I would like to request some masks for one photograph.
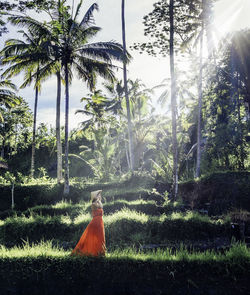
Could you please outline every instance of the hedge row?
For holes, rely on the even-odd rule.
[[[87,213],[91,211],[91,202],[74,204],[65,202],[60,202],[54,205],[39,205],[30,208],[24,211],[14,210],[7,210],[0,212],[0,220],[3,220],[9,217],[16,216],[24,216],[28,217],[32,215],[36,214],[44,216],[55,216],[66,215],[73,219],[84,212]],[[172,206],[172,202],[169,206],[161,207],[156,206],[155,202],[151,200],[147,201],[143,200],[130,201],[124,200],[117,200],[113,202],[107,202],[103,204],[103,208],[106,215],[112,214],[125,208],[146,214],[151,215],[159,215],[164,212],[170,213],[174,211],[175,207]]]
[[[180,185],[180,194],[185,202],[189,202],[195,194],[199,197],[195,201],[195,207],[205,207],[207,203],[209,204],[208,209],[209,209],[209,213],[215,215],[224,213],[231,210],[235,208],[240,208],[250,210],[250,172],[228,172],[224,173],[215,173],[202,179],[198,182],[191,181],[184,183]]]
[[[104,258],[85,258],[65,257],[51,258],[47,257],[27,258],[4,258],[0,259],[0,295],[52,295],[76,295],[83,294],[100,295],[157,295],[161,294],[176,295],[190,294],[195,295],[202,295],[206,294],[219,295],[249,294],[250,286],[250,263],[249,259],[239,262],[227,260],[216,261],[212,260],[204,261],[188,261],[184,259],[180,261],[157,261],[149,260],[145,261],[126,258],[112,258],[108,259]]]
[[[171,240],[183,241],[188,240],[211,240],[221,236],[230,236],[229,228],[228,224],[215,223],[205,219],[193,218],[188,219],[180,218],[175,219],[158,217],[152,217],[134,212],[121,211],[109,216],[104,216],[106,238],[108,247],[130,245],[135,245],[152,243],[155,244]],[[46,216],[36,216],[29,218],[20,217],[8,219],[0,225],[0,243],[5,245],[10,246],[22,243],[23,239],[31,242],[54,239],[56,240],[70,242],[74,245],[79,239],[83,231],[86,227],[91,218],[90,215],[83,215],[78,217],[76,221],[72,221],[69,217],[57,216],[52,217]]]
[[[220,215],[236,208],[242,208],[250,211],[250,172],[244,171],[240,172],[226,172],[214,173],[204,177],[197,181],[192,180],[185,182],[179,184],[179,197],[186,205],[193,206],[198,209],[204,208],[208,210],[209,215]],[[163,192],[169,189],[171,185],[161,182],[156,184],[156,187],[159,192]]]
[[[24,211],[28,209],[37,205],[44,205],[55,204],[55,203],[65,199],[72,201],[73,203],[77,203],[81,201],[90,202],[90,192],[95,189],[97,189],[97,187],[85,187],[80,184],[76,184],[70,187],[70,194],[66,198],[63,194],[63,185],[51,184],[41,184],[39,185],[16,185],[14,190],[15,208],[17,210]],[[105,201],[113,201],[119,199],[131,200],[135,200],[139,198],[150,199],[150,197],[145,189],[140,187],[137,189],[133,189],[130,191],[123,189],[118,190],[114,191],[113,190],[109,191],[108,190],[103,192],[103,196]],[[0,211],[8,210],[11,206],[11,193],[10,186],[0,185]],[[102,186],[98,186],[99,190],[104,188]]]
[[[179,185],[179,196],[188,205],[194,200],[195,208],[208,208],[209,214],[214,215],[221,214],[234,208],[241,208],[250,210],[250,172],[229,172],[227,173],[216,173],[206,177],[197,182],[193,181],[186,182]],[[134,176],[130,179],[118,182],[99,184],[94,184],[90,185],[85,183],[76,184],[70,188],[70,195],[67,197],[74,203],[81,201],[89,201],[90,197],[90,192],[97,189],[104,189],[103,195],[107,201],[111,201],[119,199],[134,200],[141,198],[148,200],[156,200],[158,203],[163,201],[159,195],[147,193],[155,186],[153,180],[147,177]],[[17,185],[15,189],[15,199],[16,209],[24,211],[28,208],[38,205],[44,205],[53,204],[63,199],[63,185],[49,185],[41,184],[39,185]],[[11,207],[11,194],[10,187],[1,185],[0,188],[0,211],[6,210]],[[170,189],[170,185],[165,183],[157,183],[156,187],[158,191],[163,192]]]

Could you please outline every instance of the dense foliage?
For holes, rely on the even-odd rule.
[[[204,64],[205,76],[203,86],[201,161],[202,176],[217,171],[249,169],[249,91],[248,87],[249,75],[246,65],[249,61],[248,51],[249,45],[248,39],[249,31],[246,30],[227,36],[227,42],[222,42],[218,52],[214,48],[211,60]],[[94,81],[89,81],[94,92],[82,98],[83,109],[77,111],[76,117],[83,114],[89,118],[76,130],[72,130],[69,140],[70,177],[78,176],[91,177],[106,181],[121,176],[130,169],[126,106],[124,89],[122,81],[116,81],[100,90],[93,88]],[[168,113],[159,113],[159,106],[168,109],[170,83],[166,82],[162,87],[166,88],[156,105],[153,91],[145,87],[140,80],[129,81],[128,86],[133,127],[134,154],[135,170],[149,172],[152,176],[171,182],[173,165],[171,130],[171,123]],[[197,77],[199,69],[195,65],[195,52],[189,49],[189,55],[185,55],[186,60],[191,59],[193,66],[192,74],[178,70],[178,64],[176,73],[178,94],[177,107],[178,173],[181,180],[189,179],[194,177],[196,165],[197,101],[197,89],[190,87]],[[8,162],[10,171],[16,175],[20,173],[28,175],[31,149],[32,145],[31,114],[23,99],[16,99],[12,104],[7,102],[15,97],[13,92],[6,92],[1,107],[2,120],[1,127],[1,157]],[[36,149],[35,176],[41,176],[42,172],[51,177],[55,177],[58,170],[56,154],[57,149],[56,130],[48,129],[44,124],[37,128],[35,145]],[[180,48],[182,38],[187,47],[201,25],[201,15],[202,7],[199,1],[192,4],[184,1],[181,14],[190,13],[190,24],[184,22],[180,15],[175,20],[176,34],[183,37],[177,39]],[[158,2],[154,7],[154,11],[145,18],[146,34],[153,34],[159,43],[162,39],[161,51],[167,53],[167,45],[168,17],[161,14],[168,9],[167,3]],[[46,26],[29,18],[11,16],[11,22],[24,25],[31,33],[47,31]],[[52,1],[48,7],[41,2],[38,10],[58,11],[60,18],[70,18],[67,8],[59,7]],[[47,67],[45,55],[40,63],[45,76],[54,71],[51,66]],[[49,42],[59,42],[56,36],[56,27],[52,35],[47,35]],[[108,51],[98,52],[101,42],[92,51],[107,57]],[[5,58],[11,47],[14,41],[10,41],[4,51]],[[160,25],[167,26],[163,34],[157,34]],[[58,24],[48,23],[48,27],[62,25],[62,20],[58,18]],[[211,7],[206,10],[206,23],[211,15]],[[157,15],[161,15],[163,24],[154,22]],[[58,55],[52,59],[56,71],[56,62],[60,59]],[[62,146],[65,146],[65,138],[61,127]],[[86,16],[92,17],[93,6]],[[40,41],[46,47],[44,36]],[[155,46],[152,44],[148,46],[154,50]],[[106,45],[111,49],[115,44]],[[176,13],[181,6],[176,5]],[[35,77],[31,70],[31,80]],[[196,23],[191,21],[197,16]],[[7,72],[14,71],[12,66]],[[28,64],[36,63],[38,59]],[[147,45],[141,45],[143,49]],[[20,61],[20,55],[16,61]]]

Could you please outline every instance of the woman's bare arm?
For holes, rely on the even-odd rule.
[[[103,206],[101,200],[97,199],[96,201],[92,203],[92,207],[91,205],[92,210],[97,209],[103,208]]]

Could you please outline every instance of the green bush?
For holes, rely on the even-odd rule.
[[[190,205],[195,193],[195,208],[205,208],[208,206],[205,204],[209,203],[208,209],[210,215],[216,215],[224,213],[230,211],[234,208],[240,208],[250,210],[250,172],[223,172],[219,173],[215,173],[204,177],[197,181],[190,181],[179,184],[179,194],[185,203]]]
[[[38,185],[15,185],[15,208],[18,210],[25,210],[30,207],[32,207],[38,204],[52,204],[57,201],[61,200],[63,195],[63,186],[54,184],[43,184]],[[1,195],[0,210],[6,210],[10,208],[10,202],[11,204],[10,195],[10,191],[9,186],[1,185],[0,188]]]
[[[103,196],[105,201],[113,201],[119,199],[132,200],[136,200],[139,198],[148,198],[148,188],[152,183],[152,179],[144,178],[137,176],[136,177],[116,183],[93,184],[89,184],[83,181],[81,182],[70,184],[70,193],[67,197],[67,200],[73,203],[77,203],[81,201],[89,202],[90,198],[90,192],[95,190],[102,189],[103,191]],[[54,204],[65,199],[63,192],[63,184],[49,183],[43,184],[25,184],[21,185],[19,184],[15,186],[15,210],[24,211],[31,207],[39,205],[47,205]],[[10,186],[1,184],[0,187],[0,211],[4,211],[10,209],[11,205],[11,195]]]

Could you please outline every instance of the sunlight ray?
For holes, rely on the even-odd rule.
[[[231,30],[237,29],[234,26],[237,21],[244,7],[244,3],[240,0],[237,0],[233,2],[232,1],[228,7],[226,1],[221,1],[216,4],[215,5],[214,27],[216,33],[215,33],[217,38],[216,43],[227,33]]]

